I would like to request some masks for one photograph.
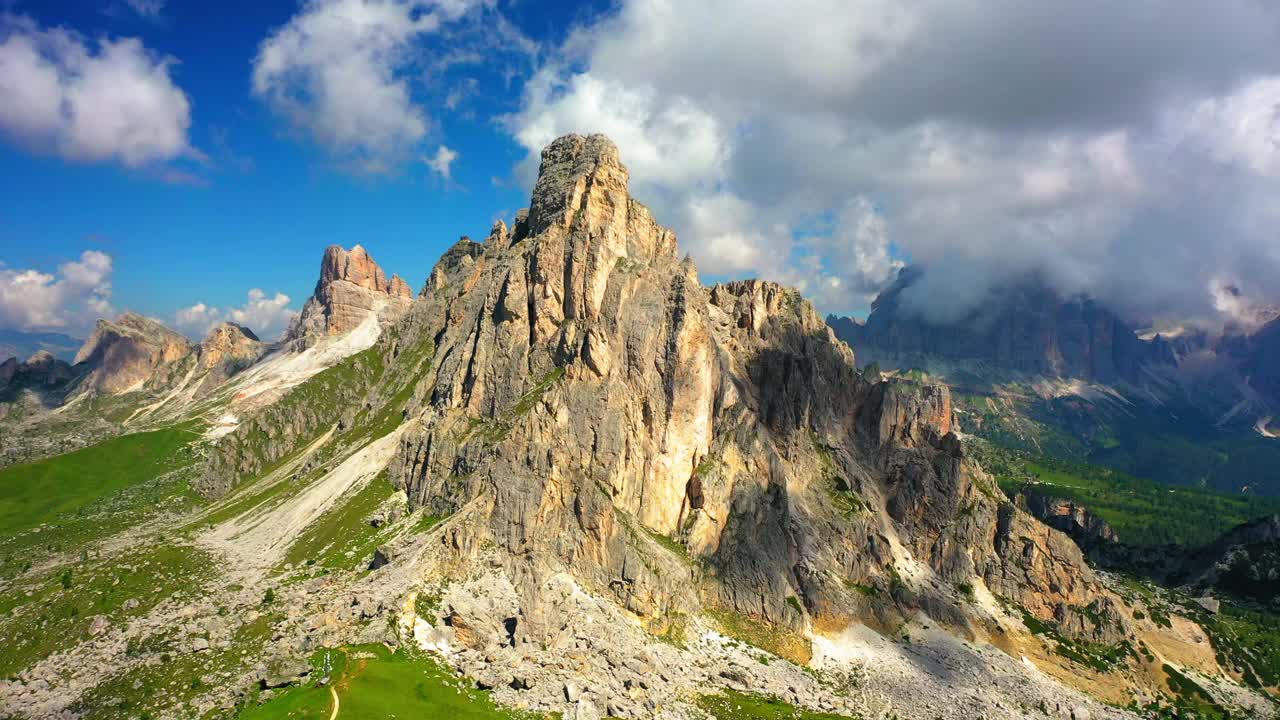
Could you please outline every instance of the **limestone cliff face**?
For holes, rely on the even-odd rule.
[[[243,366],[251,363],[263,353],[264,345],[250,329],[232,322],[224,322],[218,324],[209,331],[201,342],[199,348],[199,366],[205,369],[214,369],[230,364]]]
[[[1002,369],[1049,376],[1083,378],[1103,382],[1138,381],[1144,364],[1172,364],[1175,360],[1167,344],[1140,340],[1132,329],[1104,307],[1088,299],[1060,297],[1042,282],[1030,279],[995,290],[983,304],[955,322],[933,323],[902,301],[904,296],[926,270],[911,266],[900,273],[898,280],[878,296],[865,323],[832,316],[829,320],[839,336],[868,359],[888,361],[897,366],[923,365],[927,357],[985,362]]]
[[[382,325],[387,325],[400,317],[412,301],[413,293],[407,283],[397,275],[388,280],[383,271],[362,246],[357,245],[349,251],[335,245],[327,248],[322,259],[320,277],[312,297],[308,299],[300,315],[286,335],[286,340],[302,340],[345,334],[360,326],[372,313]]]
[[[441,515],[461,514],[443,540],[464,557],[493,542],[506,550],[512,576],[530,580],[520,633],[538,634],[537,578],[565,569],[650,622],[701,607],[719,606],[792,627],[857,618],[872,612],[854,585],[884,588],[903,612],[915,607],[955,623],[981,622],[952,598],[954,583],[979,583],[1084,636],[1107,634],[1078,613],[1084,606],[1111,607],[1072,541],[1014,507],[964,454],[954,433],[947,388],[866,380],[856,369],[852,352],[796,292],[770,282],[748,281],[703,287],[691,262],[678,258],[674,235],[627,193],[627,173],[613,144],[602,136],[566,136],[546,148],[530,209],[517,215],[513,228],[499,222],[482,244],[463,239],[442,257],[423,292],[383,348],[432,340],[437,361],[417,385],[407,413],[412,420],[389,472],[414,503]]]
[[[99,320],[92,334],[75,358],[75,366],[83,376],[79,383],[79,389],[112,394],[117,394],[140,388],[150,382],[173,372],[181,361],[193,355],[194,347],[185,337],[154,320],[132,313],[125,313],[113,321]]]

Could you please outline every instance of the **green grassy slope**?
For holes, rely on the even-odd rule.
[[[190,489],[189,479],[199,460],[193,441],[200,439],[194,423],[113,438],[78,451],[0,470],[0,625],[0,675],[7,675],[88,638],[91,618],[101,615],[114,625],[144,613],[161,602],[191,591],[208,572],[209,558],[174,538],[136,537],[127,551],[104,555],[99,543],[162,513],[187,511],[199,502]]]
[[[82,510],[101,498],[169,471],[195,463],[187,444],[198,435],[190,424],[113,438],[97,445],[39,461],[0,469],[0,535],[7,535],[33,527],[57,517]]]
[[[88,558],[49,572],[33,583],[10,589],[0,596],[0,676],[8,676],[57,651],[68,648],[89,638],[91,617],[102,616],[117,625],[144,614],[160,603],[197,591],[201,581],[209,577],[211,558],[194,548],[177,545],[157,545],[101,561]]]
[[[1216,420],[1189,406],[1157,406],[1144,403],[1091,403],[1072,396],[1042,399],[1029,389],[1013,385],[997,398],[957,390],[954,397],[965,430],[999,446],[1038,456],[1047,456],[1106,467],[1170,485],[1211,489],[1221,492],[1280,497],[1280,441],[1259,435],[1246,422],[1219,426]]]
[[[1197,545],[1208,543],[1236,525],[1266,515],[1280,512],[1280,498],[1246,496],[1185,487],[1175,487],[1139,478],[1105,467],[1044,457],[1037,457],[983,443],[974,443],[970,449],[985,468],[995,476],[1003,489],[1011,495],[1026,487],[1040,493],[1077,501],[1102,517],[1115,528],[1122,541],[1131,544],[1156,544],[1171,543]],[[1028,484],[1034,477],[1038,484]]]
[[[498,708],[485,693],[473,689],[470,683],[457,679],[430,658],[403,650],[393,653],[382,646],[363,646],[331,652],[332,668],[331,685],[339,697],[339,718],[448,718],[452,720],[522,720],[541,716]],[[311,682],[286,691],[263,704],[248,708],[239,715],[239,720],[328,720],[333,706],[331,690]],[[323,651],[313,656],[313,678],[318,678],[324,655]]]

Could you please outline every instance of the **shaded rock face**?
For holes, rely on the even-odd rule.
[[[1024,490],[1020,498],[1027,511],[1048,525],[1062,531],[1070,536],[1084,547],[1096,542],[1113,543],[1119,542],[1120,538],[1112,527],[1103,519],[1095,514],[1087,507],[1068,499],[1054,497]]]
[[[1280,319],[1275,319],[1258,330],[1248,339],[1248,351],[1245,361],[1245,372],[1252,387],[1269,401],[1273,408],[1280,408]]]
[[[381,324],[386,325],[400,317],[412,301],[413,292],[405,281],[394,275],[388,280],[383,271],[363,247],[357,245],[349,251],[334,245],[327,248],[322,259],[320,277],[312,297],[308,299],[299,317],[286,335],[286,340],[294,340],[346,334],[360,326],[370,314],[375,315]]]
[[[78,387],[108,394],[117,394],[139,388],[162,375],[172,372],[177,364],[193,354],[194,348],[186,338],[156,321],[133,313],[125,313],[113,321],[99,320],[92,334],[75,358],[76,369],[84,375]]]
[[[965,457],[952,427],[950,396],[946,387],[872,382],[858,374],[852,352],[797,293],[770,282],[746,281],[703,287],[691,262],[678,258],[675,237],[627,193],[627,173],[613,144],[602,136],[566,136],[546,148],[530,209],[519,214],[512,229],[499,222],[482,244],[465,239],[445,253],[398,330],[396,344],[433,339],[437,361],[417,385],[390,475],[414,503],[440,515],[460,514],[441,541],[465,557],[492,543],[503,549],[521,597],[520,631],[534,638],[555,619],[540,616],[539,579],[567,569],[588,586],[654,623],[701,606],[719,606],[792,627],[864,616],[867,603],[850,583],[893,589],[895,601],[961,624],[971,620],[940,588],[977,580],[1042,617],[1089,635],[1096,630],[1074,611],[1104,597],[1074,543],[1004,500],[990,478]],[[684,551],[667,551],[653,537],[664,536]]]
[[[1237,526],[1210,545],[1192,552],[1184,565],[1183,571],[1191,584],[1206,588],[1212,587],[1246,598],[1280,607],[1280,515],[1272,515]]]
[[[878,296],[865,323],[833,316],[828,319],[836,333],[867,359],[892,360],[898,365],[911,366],[913,357],[931,356],[955,360],[985,361],[1003,369],[1042,375],[1083,378],[1101,382],[1136,381],[1144,364],[1174,362],[1168,344],[1146,342],[1137,337],[1133,330],[1105,308],[1088,299],[1060,297],[1041,282],[1032,279],[995,291],[988,301],[961,320],[948,324],[933,324],[903,305],[902,296],[925,272],[919,267],[904,268],[895,283]]]
[[[46,351],[38,351],[25,361],[20,362],[15,358],[9,358],[0,364],[0,398],[6,397],[9,393],[22,389],[51,390],[65,385],[74,375],[71,366]]]
[[[1185,586],[1193,592],[1218,591],[1280,607],[1280,516],[1272,515],[1239,525],[1207,545],[1192,548],[1182,545],[1130,546],[1119,543],[1096,544],[1089,547],[1091,558],[1105,568],[1133,574],[1142,574],[1158,582],[1172,586]]]

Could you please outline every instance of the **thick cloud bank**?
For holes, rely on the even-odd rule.
[[[1280,298],[1280,181],[1280,5],[1253,0],[1028,3],[1011,0],[981,1],[804,0],[793,2],[625,0],[618,9],[578,29],[527,85],[521,110],[505,120],[510,132],[530,153],[526,174],[544,143],[564,132],[606,132],[620,144],[638,194],[675,227],[706,273],[728,275],[758,274],[798,285],[825,310],[855,312],[909,260],[929,269],[908,300],[934,319],[948,319],[982,301],[993,283],[1038,270],[1062,292],[1095,294],[1134,319],[1222,321],[1226,305],[1215,301],[1227,286],[1246,302]]]

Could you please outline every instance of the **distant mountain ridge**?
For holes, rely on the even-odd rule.
[[[1102,303],[1085,297],[1061,297],[1035,276],[1027,276],[989,293],[984,303],[952,322],[929,321],[904,297],[927,269],[909,266],[875,301],[865,322],[832,315],[826,320],[838,337],[850,344],[863,366],[871,364],[899,374],[918,372],[957,389],[957,411],[963,431],[1024,452],[1103,465],[1161,482],[1208,487],[1223,491],[1280,495],[1280,355],[1280,318],[1259,326],[1229,327],[1219,334],[1192,331],[1170,336],[1140,334]]]
[[[63,361],[71,361],[84,341],[66,334],[54,332],[30,332],[0,329],[0,363],[9,358],[26,359],[40,351],[45,351]]]
[[[1175,359],[1167,343],[1158,336],[1151,340],[1141,340],[1133,329],[1103,305],[1085,297],[1064,298],[1033,276],[1003,287],[955,322],[933,323],[903,303],[903,294],[921,278],[925,270],[914,265],[901,270],[896,281],[878,296],[865,323],[832,315],[827,320],[839,337],[856,349],[863,363],[873,361],[901,368],[932,358],[985,362],[999,369],[1057,377],[1074,377],[1105,382],[1139,382],[1144,365],[1172,363]]]

